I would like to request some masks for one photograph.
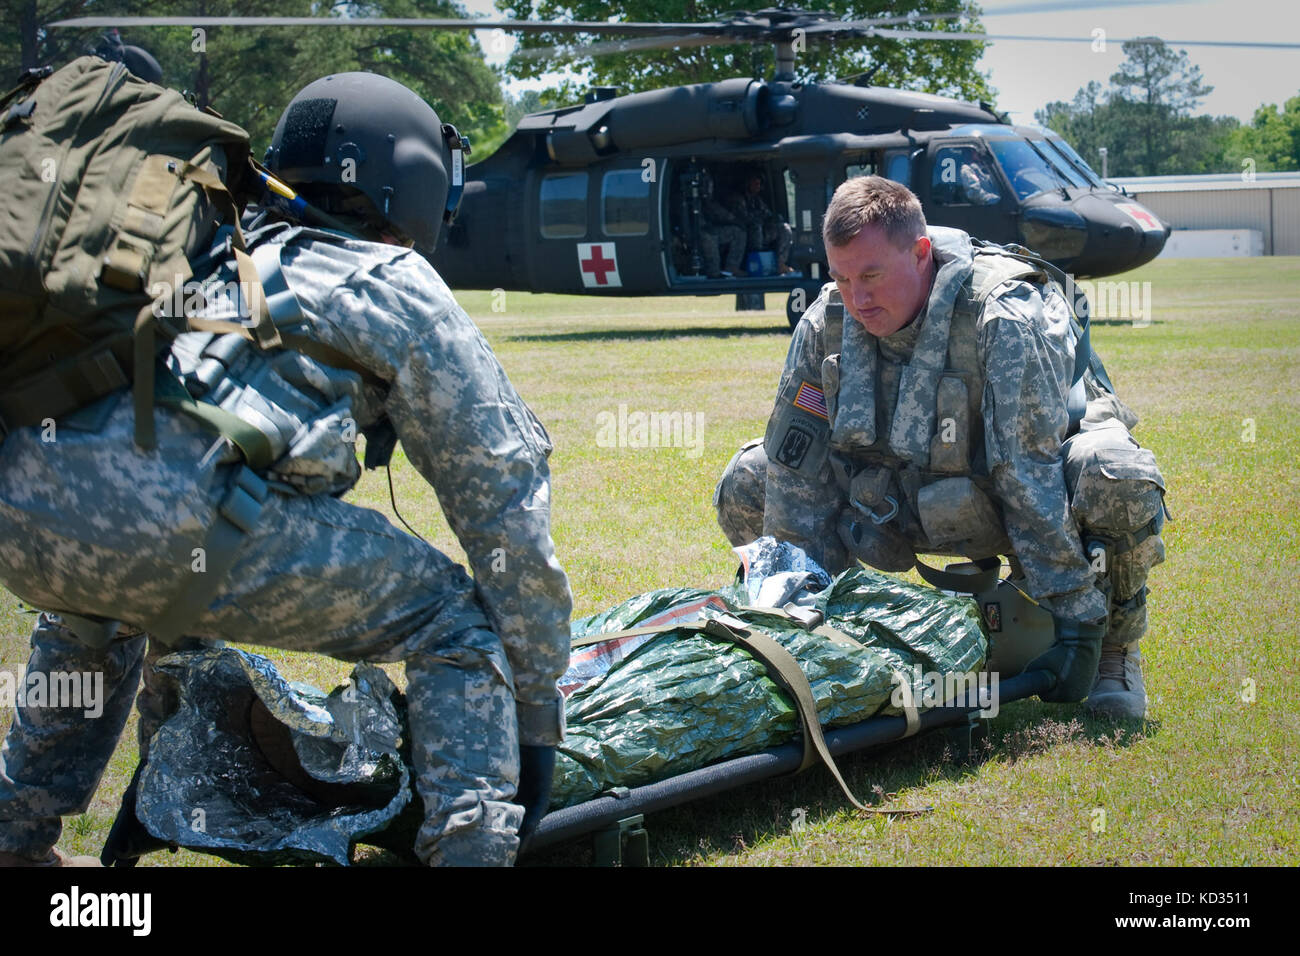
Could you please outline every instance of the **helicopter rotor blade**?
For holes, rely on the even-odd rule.
[[[902,30],[890,28],[875,28],[865,35],[895,39],[944,40],[962,40],[971,42],[1006,41],[1091,43],[1095,40],[1091,34],[1071,36],[1018,35],[930,31]],[[1197,40],[1172,40],[1159,37],[1141,37],[1123,38],[1107,37],[1107,43],[1162,43],[1166,46],[1200,46],[1234,48],[1272,49],[1300,49],[1300,42],[1264,42]]]
[[[683,49],[713,44],[724,44],[730,42],[727,36],[690,34],[672,36],[636,38],[593,43],[586,45],[556,45],[534,48],[517,48],[511,56],[520,60],[546,59],[558,56],[581,57],[591,57],[612,54],[669,48]]]
[[[714,40],[725,43],[766,42],[800,32],[809,39],[847,37],[988,42],[1003,40],[1025,42],[1093,42],[1092,35],[1070,37],[908,29],[901,25],[957,19],[970,15],[964,12],[901,15],[843,22],[826,12],[763,11],[757,14],[737,11],[726,21],[698,23],[666,23],[589,21],[553,22],[503,19],[208,16],[94,16],[65,19],[46,24],[50,28],[94,28],[138,26],[239,27],[315,26],[362,28],[411,28],[457,30],[499,30],[534,34],[561,33],[634,36],[641,40],[552,47],[515,53],[526,59],[550,56],[561,52],[584,56],[682,46],[702,46]],[[1174,5],[1188,0],[1097,0],[1075,3],[1047,3],[1040,0],[979,14],[980,18],[1010,15],[1141,6]],[[1300,49],[1300,43],[1205,40],[1164,40],[1165,45],[1260,49]],[[1152,37],[1111,39],[1116,42],[1154,42]]]
[[[411,18],[215,16],[190,16],[88,16],[55,21],[45,25],[52,28],[91,28],[149,26],[218,27],[229,26],[252,27],[292,26],[413,28],[467,30],[501,30],[540,33],[555,32],[659,35],[666,30],[687,33],[706,31],[721,33],[734,28],[730,23],[614,23],[603,21],[542,22],[524,20]]]

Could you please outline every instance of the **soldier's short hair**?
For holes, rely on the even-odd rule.
[[[840,247],[847,245],[867,225],[879,226],[897,248],[906,248],[926,233],[926,221],[919,200],[908,188],[894,181],[873,175],[848,179],[836,189],[822,222],[823,239],[826,245]]]

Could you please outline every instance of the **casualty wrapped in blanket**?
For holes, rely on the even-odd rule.
[[[560,688],[566,695],[567,734],[556,763],[552,809],[579,804],[615,787],[635,787],[791,741],[800,735],[798,711],[764,664],[709,621],[770,638],[791,654],[807,679],[822,726],[842,726],[898,711],[899,700],[935,704],[922,682],[980,670],[988,648],[976,603],[859,567],[833,579],[796,548],[766,538],[740,549],[744,581],[718,590],[679,588],[650,591],[572,625],[575,648]],[[245,862],[348,861],[352,842],[391,845],[391,830],[404,809],[415,810],[398,744],[405,717],[402,699],[380,669],[360,664],[350,684],[327,695],[282,680],[269,662],[243,651],[224,649],[170,655],[164,664],[180,683],[180,706],[155,737],[141,779],[136,815],[152,834],[164,840]],[[191,825],[193,807],[206,808],[202,831]]]

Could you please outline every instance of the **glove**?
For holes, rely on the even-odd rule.
[[[1045,670],[1056,678],[1050,691],[1041,695],[1042,700],[1053,703],[1078,702],[1086,698],[1096,679],[1102,638],[1106,630],[1105,622],[1097,623],[1076,622],[1054,618],[1055,644],[1027,665],[1024,671]]]
[[[554,772],[556,747],[552,745],[521,745],[520,750],[520,779],[515,802],[525,808],[525,814],[519,830],[520,852],[524,851],[529,840],[548,810]]]

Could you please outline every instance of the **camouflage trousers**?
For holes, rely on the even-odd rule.
[[[1140,448],[1120,421],[1113,419],[1084,428],[1062,444],[1062,456],[1071,509],[1109,609],[1108,628],[1103,643],[1131,647],[1146,631],[1146,582],[1150,568],[1164,560],[1165,550],[1159,535],[1165,515],[1163,502],[1164,484],[1151,451]],[[763,535],[768,460],[762,438],[745,443],[727,465],[716,486],[713,500],[719,524],[733,546],[747,543]]]
[[[760,224],[753,229],[754,234],[750,239],[762,239],[756,244],[751,241],[752,248],[759,249],[769,249],[775,252],[776,268],[779,273],[787,266],[793,243],[793,229],[789,224],[782,222],[769,222],[765,224]]]
[[[157,411],[158,449],[147,453],[134,446],[132,404],[124,395],[101,430],[83,433],[60,426],[55,442],[42,442],[40,428],[17,429],[0,447],[0,581],[29,604],[121,621],[134,627],[99,652],[77,642],[55,618],[43,617],[33,634],[28,673],[83,672],[103,675],[102,713],[89,716],[85,709],[49,706],[53,701],[19,707],[0,755],[0,850],[40,859],[61,834],[61,816],[86,810],[121,733],[139,683],[151,621],[159,621],[195,574],[204,574],[203,550],[240,468],[210,461],[211,436],[177,414]],[[512,673],[500,640],[490,629],[469,574],[437,550],[397,529],[378,513],[325,496],[284,496],[271,492],[239,545],[214,601],[195,612],[186,632],[208,638],[325,654],[344,660],[405,662],[416,788],[426,813],[415,848],[422,861],[445,864],[506,864],[513,863],[522,808],[512,802],[518,782],[518,733]],[[168,690],[146,676],[140,732],[147,735],[166,711]]]
[[[741,227],[732,225],[717,225],[700,228],[700,245],[706,276],[716,276],[722,268],[734,275],[740,274],[746,249],[745,231]],[[723,263],[720,250],[722,246],[726,246],[726,259]]]

